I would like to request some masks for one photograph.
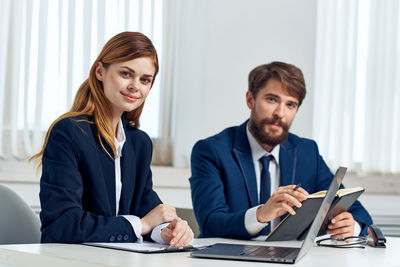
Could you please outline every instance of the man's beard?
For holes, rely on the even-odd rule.
[[[273,147],[284,142],[288,137],[290,125],[281,121],[280,119],[276,118],[266,118],[261,120],[257,120],[257,117],[252,110],[249,122],[249,130],[257,140],[259,143]],[[278,136],[274,137],[266,132],[264,126],[267,124],[277,124],[282,127],[282,134]]]

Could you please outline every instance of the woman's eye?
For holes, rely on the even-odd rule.
[[[151,80],[147,78],[143,78],[141,79],[143,83],[144,82],[146,84],[150,83],[151,81]]]
[[[124,71],[120,73],[122,74],[121,75],[124,77],[130,77],[130,73],[125,71]]]

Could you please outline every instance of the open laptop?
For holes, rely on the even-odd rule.
[[[340,186],[346,172],[347,168],[343,167],[339,167],[330,185],[326,195],[306,236],[301,248],[255,245],[230,244],[222,243],[217,243],[201,250],[195,251],[191,253],[191,257],[210,258],[235,260],[258,261],[281,263],[294,263],[301,259],[309,250],[314,242],[316,237],[325,218],[334,199],[336,193]]]

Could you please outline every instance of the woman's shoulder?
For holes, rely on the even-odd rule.
[[[84,133],[85,134],[89,134],[91,131],[91,126],[93,123],[90,117],[82,115],[78,116],[71,116],[62,118],[55,123],[53,127],[52,132],[61,132],[67,135],[75,135],[76,132]]]
[[[124,126],[125,134],[134,140],[135,142],[149,144],[147,145],[152,145],[152,142],[150,136],[144,131],[140,129],[136,128],[132,126],[127,122],[124,122]]]

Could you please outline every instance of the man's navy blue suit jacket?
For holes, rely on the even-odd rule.
[[[215,237],[252,238],[245,228],[244,221],[245,214],[248,209],[258,205],[258,199],[255,172],[251,151],[246,132],[246,122],[239,126],[228,128],[216,135],[197,142],[193,148],[191,159],[191,165],[192,175],[190,179],[192,199],[195,215],[200,227],[200,237]],[[328,188],[333,176],[319,153],[317,145],[314,141],[289,134],[288,138],[281,146],[279,154],[280,172],[281,176],[280,186],[299,184],[308,192],[313,193]],[[352,205],[348,211],[352,213],[354,219],[360,223],[362,229],[361,234],[367,234],[367,228],[372,222],[371,217],[358,201]]]
[[[95,125],[88,123],[88,117],[81,116],[62,119],[56,124],[50,134],[42,159],[42,176],[40,182],[40,190],[42,233],[41,242],[79,243],[84,242],[133,242],[137,239],[130,223],[124,218],[116,215],[115,165],[113,160],[103,149],[98,139]],[[122,189],[119,206],[119,215],[135,215],[141,218],[162,202],[152,188],[152,176],[150,168],[152,153],[152,142],[146,133],[131,126],[122,118],[126,139],[122,152],[121,163],[121,173]],[[103,139],[103,144],[112,156],[112,151]]]

